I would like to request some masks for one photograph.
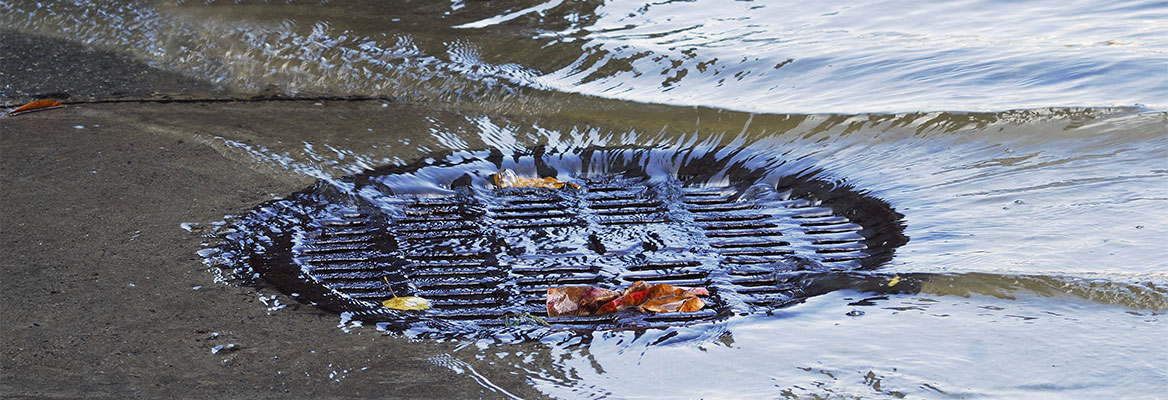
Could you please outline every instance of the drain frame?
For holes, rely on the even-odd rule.
[[[234,233],[224,238],[222,251],[236,259],[223,267],[243,282],[268,284],[306,304],[358,320],[403,329],[422,326],[441,331],[470,331],[503,324],[508,316],[527,314],[543,317],[549,324],[597,329],[683,325],[708,322],[736,315],[766,313],[798,303],[819,292],[806,284],[808,276],[869,270],[891,260],[896,248],[907,242],[901,217],[888,203],[847,186],[820,179],[815,171],[795,174],[715,158],[716,152],[671,164],[671,174],[649,173],[663,157],[663,150],[594,148],[575,153],[537,149],[504,157],[500,151],[469,152],[397,166],[384,167],[342,178],[340,185],[327,181],[259,206],[236,221]],[[543,292],[554,286],[591,285],[617,289],[639,280],[709,288],[708,307],[695,313],[649,314],[628,313],[583,317],[547,317],[542,311]],[[486,178],[507,167],[537,176],[569,176],[581,189],[493,188]],[[401,311],[381,307],[380,302],[396,294],[430,298],[433,310]],[[444,177],[435,191],[417,193],[389,178],[420,175]]]

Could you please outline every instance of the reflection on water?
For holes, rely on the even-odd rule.
[[[957,3],[896,2],[780,4],[718,0],[649,2],[627,1],[534,1],[374,2],[158,1],[14,1],[0,3],[0,24],[131,51],[154,64],[247,91],[273,89],[294,93],[334,93],[456,100],[513,95],[533,88],[644,102],[704,106],[756,112],[896,112],[930,110],[993,110],[1061,106],[1143,106],[1163,110],[1168,93],[1163,67],[1168,61],[1168,9],[1162,3],[1094,0],[1075,3],[1054,0],[1020,3],[968,0]]]
[[[552,334],[534,345],[488,346],[484,353],[473,346],[454,356],[483,363],[505,363],[525,373],[536,387],[554,397],[584,398],[694,398],[913,397],[1105,397],[1156,393],[1168,380],[1161,368],[1168,360],[1163,354],[1137,354],[1139,343],[1167,332],[1160,323],[1164,315],[1148,311],[1125,312],[1069,299],[1051,302],[1024,293],[1011,300],[975,295],[967,298],[929,295],[897,296],[860,302],[864,293],[838,292],[812,299],[773,318],[739,319],[712,327],[666,330]],[[1107,320],[1106,326],[1095,326],[1083,320]]]
[[[548,395],[564,397],[971,397],[1153,397],[1168,385],[1168,360],[1162,351],[1168,279],[1165,273],[1168,195],[1168,115],[1165,110],[1168,7],[1151,1],[782,4],[704,0],[682,2],[458,0],[445,2],[173,2],[0,1],[0,25],[125,50],[154,64],[244,91],[388,95],[410,99],[417,119],[355,131],[281,132],[243,144],[234,129],[211,130],[207,142],[229,156],[278,172],[331,180],[376,166],[402,164],[448,150],[515,150],[542,144],[563,150],[595,146],[745,148],[783,160],[782,171],[851,185],[889,203],[904,216],[909,243],[869,279],[900,275],[922,280],[920,294],[879,296],[855,291],[836,291],[772,314],[728,319],[713,325],[645,331],[523,332],[529,340],[493,337],[471,342],[434,362],[506,396],[510,385],[531,384]],[[380,104],[355,104],[335,114],[353,119],[389,112]]]

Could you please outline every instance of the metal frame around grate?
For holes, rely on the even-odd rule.
[[[547,288],[569,285],[591,285],[618,289],[639,280],[709,288],[706,309],[693,313],[546,318],[552,324],[625,325],[689,324],[736,314],[765,312],[800,301],[806,297],[795,278],[806,272],[843,271],[872,267],[890,258],[894,248],[904,242],[898,215],[881,201],[816,180],[786,177],[773,184],[744,180],[713,184],[708,181],[675,176],[663,178],[639,173],[601,174],[576,180],[580,189],[515,188],[501,189],[466,184],[440,194],[396,193],[382,178],[427,168],[461,168],[456,165],[445,167],[422,166],[370,172],[351,179],[359,196],[335,193],[337,188],[323,184],[257,209],[244,233],[259,237],[246,246],[252,267],[276,286],[310,304],[366,320],[408,324],[420,321],[465,321],[477,325],[499,324],[509,315],[525,313],[546,317],[543,305]],[[420,312],[404,312],[380,307],[380,302],[397,294],[430,298],[434,308]]]

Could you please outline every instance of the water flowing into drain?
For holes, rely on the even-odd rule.
[[[899,216],[886,203],[849,188],[753,165],[749,153],[719,158],[717,150],[698,156],[681,152],[637,149],[599,149],[560,153],[537,149],[530,153],[508,155],[491,151],[455,153],[441,160],[427,159],[408,166],[386,167],[316,186],[261,206],[241,218],[222,246],[237,262],[225,264],[239,277],[257,276],[303,302],[359,319],[406,328],[420,321],[448,332],[502,324],[510,314],[545,316],[548,323],[592,327],[662,326],[714,320],[735,314],[768,312],[829,290],[832,274],[872,268],[890,259],[895,248],[906,242]],[[711,294],[704,309],[691,313],[547,317],[543,304],[549,287],[587,285],[616,289],[637,281],[709,288]],[[504,168],[529,176],[551,176],[581,184],[579,189],[495,188],[489,177]],[[397,311],[380,305],[396,294],[428,298],[435,307],[425,311]]]

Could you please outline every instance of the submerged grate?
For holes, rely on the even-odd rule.
[[[549,323],[607,326],[688,324],[739,314],[771,311],[815,295],[800,278],[808,274],[871,268],[890,259],[894,248],[906,242],[899,217],[886,203],[846,187],[783,173],[781,167],[750,167],[741,154],[723,159],[636,149],[598,149],[554,155],[538,149],[529,154],[504,156],[497,152],[457,153],[442,161],[428,160],[404,167],[388,167],[325,183],[261,206],[241,218],[224,246],[241,261],[233,270],[239,276],[257,275],[300,301],[331,311],[352,313],[354,319],[383,322],[402,327],[421,322],[444,329],[500,324],[507,315],[526,313],[546,317],[544,305],[547,288],[569,285],[592,285],[618,290],[636,281],[706,287],[711,293],[703,310],[693,313],[545,318]],[[488,177],[505,167],[530,176],[557,176],[581,185],[580,189],[494,188]],[[396,294],[429,298],[434,308],[423,311],[396,311],[379,305],[393,295],[384,282],[388,281]]]

